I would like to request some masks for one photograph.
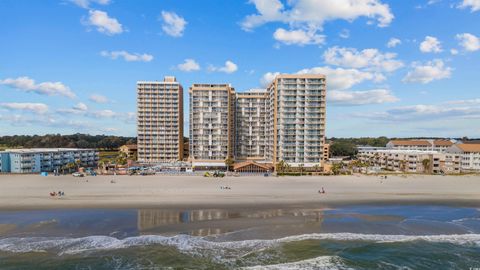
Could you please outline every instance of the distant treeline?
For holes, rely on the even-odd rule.
[[[0,137],[0,145],[4,148],[19,148],[17,147],[26,148],[86,148],[109,149],[116,149],[125,144],[136,144],[136,137],[109,136],[105,135],[98,135],[76,134],[71,135],[49,134],[47,135],[24,135],[4,136]]]
[[[387,143],[391,140],[400,139],[404,140],[417,139],[434,139],[443,140],[448,138],[431,138],[433,137],[425,138],[417,138],[419,137],[411,138],[393,138],[381,137],[373,138],[375,137],[352,138],[337,138],[333,137],[326,140],[331,143],[330,150],[330,156],[349,156],[353,158],[357,153],[357,146],[364,145],[364,146],[385,147]],[[458,140],[459,140],[465,143],[480,143],[480,139],[470,139],[466,137],[461,138],[452,138]]]

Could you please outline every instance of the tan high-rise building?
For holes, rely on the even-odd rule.
[[[224,167],[226,158],[234,158],[235,114],[235,89],[229,84],[195,84],[190,87],[189,93],[190,95],[190,133],[189,131],[190,139],[189,145],[190,149],[190,159],[196,168],[203,167]]]
[[[164,163],[177,161],[183,159],[183,89],[180,83],[176,81],[175,77],[166,76],[163,82],[153,81],[137,81],[137,129],[138,161],[142,163]]]
[[[298,166],[301,164],[305,167],[312,167],[316,165],[321,165],[323,158],[323,146],[325,134],[326,104],[326,79],[324,75],[306,74],[299,74],[287,75],[286,74],[277,76],[267,89],[269,97],[269,111],[267,119],[268,126],[267,129],[268,138],[267,145],[267,155],[268,159],[272,160],[274,165],[282,160],[292,166]]]
[[[235,148],[236,160],[266,160],[267,128],[268,101],[269,103],[268,95],[265,89],[253,89],[249,91],[236,94],[236,118],[236,144]]]

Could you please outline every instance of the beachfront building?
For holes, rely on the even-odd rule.
[[[195,169],[199,169],[226,168],[225,161],[234,158],[235,116],[235,89],[229,84],[194,84],[189,88],[190,100],[189,104],[190,108],[189,127],[190,142],[189,140],[190,154],[189,159]]]
[[[128,158],[135,158],[137,155],[137,145],[135,144],[127,144],[125,145],[121,145],[123,146],[119,147],[119,151],[124,154]]]
[[[138,161],[141,163],[168,163],[183,160],[183,88],[181,84],[177,82],[175,77],[167,76],[162,82],[158,81],[137,81],[137,131]]]
[[[330,144],[328,143],[324,143],[323,146],[323,156],[322,158],[324,162],[328,161],[330,157]]]
[[[326,106],[326,79],[324,75],[310,74],[295,74],[291,75],[284,74],[277,75],[267,89],[269,101],[269,110],[267,118],[267,146],[266,148],[267,158],[272,161],[274,165],[282,161],[286,162],[292,167],[302,167],[307,168],[317,166],[321,166],[323,158],[323,147],[325,134]]]
[[[8,149],[0,153],[0,172],[5,173],[34,173],[60,171],[65,166],[70,163],[74,163],[75,166],[84,167],[96,167],[99,159],[98,151],[94,149],[59,148],[32,148],[30,149]]]
[[[236,94],[236,105],[235,116],[236,128],[235,145],[236,161],[254,160],[258,160],[262,161],[266,159],[266,140],[268,101],[268,96],[266,90],[260,89],[253,89],[249,91]]]
[[[441,153],[437,151],[413,150],[406,150],[388,149],[386,150],[376,150],[364,151],[358,154],[358,159],[374,168],[378,168],[384,170],[399,172],[416,173],[439,174],[443,173],[450,174],[459,173],[461,168],[460,163],[461,158],[460,155],[452,153]]]
[[[462,171],[469,172],[476,172],[480,171],[480,144],[455,144],[448,149],[448,153],[459,155],[461,158],[461,167]]]
[[[386,147],[387,149],[406,150],[432,151],[437,151],[443,153],[445,153],[450,146],[454,145],[454,142],[447,140],[438,140],[428,139],[426,140],[392,140],[387,143]]]

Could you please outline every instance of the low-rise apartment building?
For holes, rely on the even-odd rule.
[[[381,169],[399,172],[416,173],[441,174],[441,173],[450,174],[459,173],[461,169],[460,162],[461,158],[460,155],[451,153],[441,153],[437,151],[407,150],[401,150],[391,149],[389,150],[378,150],[364,151],[358,154],[358,159],[363,162],[368,164],[373,167],[381,168]]]
[[[99,159],[98,151],[94,149],[57,148],[34,148],[30,149],[8,149],[0,153],[0,172],[7,173],[28,173],[51,172],[62,169],[60,168],[70,163],[79,163],[79,166],[84,167],[96,167]]]
[[[436,140],[429,139],[425,140],[392,140],[387,143],[386,149],[407,150],[431,151],[437,151],[442,153],[446,152],[448,148],[454,144],[454,142],[447,140]]]
[[[461,169],[466,172],[475,171],[477,172],[480,171],[480,144],[458,144],[451,146],[448,150],[448,152],[454,154],[461,156]]]

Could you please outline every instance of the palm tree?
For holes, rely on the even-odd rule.
[[[299,164],[299,168],[301,173],[301,177],[303,174],[304,164]]]
[[[276,164],[276,171],[282,173],[285,171],[286,165],[285,161],[283,160],[282,160]]]
[[[81,160],[77,159],[77,161],[76,159],[74,163],[75,163],[76,170],[78,171],[80,167],[81,163]]]
[[[400,170],[404,172],[406,172],[406,162],[405,160],[401,160],[400,163]]]
[[[71,162],[69,163],[67,163],[66,166],[65,166],[68,171],[69,174],[73,168],[74,169],[76,167],[75,163]]]
[[[424,172],[427,173],[430,169],[430,159],[424,159],[423,161],[422,159],[422,163],[424,170]]]
[[[224,161],[227,168],[227,171],[231,171],[231,167],[232,168],[234,164],[234,160],[230,157],[226,158],[228,159],[224,159],[226,160]]]
[[[338,163],[336,163],[332,165],[332,169],[331,169],[334,175],[339,175],[342,168],[342,164]]]

